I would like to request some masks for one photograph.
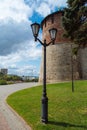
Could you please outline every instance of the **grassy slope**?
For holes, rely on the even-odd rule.
[[[87,81],[77,81],[79,82],[75,82],[75,91],[73,94],[71,91],[71,83],[65,83],[53,84],[47,85],[47,90],[49,101],[49,123],[46,125],[45,125],[40,122],[41,112],[41,102],[42,90],[42,86],[26,89],[15,93],[8,97],[7,101],[9,105],[11,105],[26,121],[33,129],[34,130],[87,130]]]

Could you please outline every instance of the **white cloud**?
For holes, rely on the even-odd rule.
[[[38,73],[38,70],[36,69],[36,65],[32,65],[32,61],[37,60],[41,57],[41,50],[42,50],[40,46],[38,47],[37,48],[38,44],[34,43],[36,42],[30,41],[31,42],[27,41],[24,43],[23,43],[19,50],[14,53],[14,52],[11,54],[4,56],[0,56],[0,61],[2,61],[0,64],[0,68],[8,68],[10,74],[11,73],[22,75],[23,74],[28,75],[31,71],[31,69],[35,71],[34,72]],[[31,65],[27,65],[29,61],[31,61]]]
[[[56,7],[61,7],[66,6],[66,1],[68,0],[44,0],[47,1],[50,6],[51,7],[55,8]]]
[[[19,23],[11,19],[7,21],[6,22],[0,21],[0,31],[1,29],[0,34],[0,55],[7,55],[18,50],[23,43],[24,42],[28,40],[31,40],[32,39],[32,35],[29,22],[25,21],[23,21]]]
[[[51,10],[48,4],[46,3],[41,3],[40,5],[36,10],[40,15],[44,17],[51,13]]]
[[[35,6],[34,7],[35,11],[39,13],[42,17],[44,17],[51,13],[51,12],[55,12],[55,8],[58,9],[56,8],[65,7],[67,5],[66,2],[68,0],[42,0],[44,1],[40,0],[37,0]]]
[[[14,52],[15,53],[25,41],[30,40],[32,39],[32,35],[30,27],[31,21],[28,20],[28,16],[29,18],[32,14],[32,10],[33,11],[31,7],[30,7],[26,4],[25,4],[24,0],[12,0],[14,1],[10,0],[0,0],[0,55],[9,55],[9,54]]]
[[[41,15],[43,17],[44,17],[53,12],[55,12],[55,8],[58,9],[56,8],[65,7],[67,5],[66,2],[68,0],[25,0],[25,3],[28,5],[30,5],[28,6],[32,8],[32,11],[34,11]]]
[[[24,60],[23,61],[28,59],[33,60],[37,59],[41,57],[41,53],[42,51],[41,46],[37,45],[39,44],[33,41],[35,40],[29,40],[31,41],[26,40],[28,41],[23,42],[18,50],[16,50],[15,54],[13,53],[15,55],[22,57],[20,59],[20,60]]]
[[[26,65],[21,68],[20,66],[20,68],[16,68],[16,73],[23,76],[23,75],[30,76],[28,75],[35,76],[36,74],[36,66],[34,65]]]
[[[7,18],[11,18],[16,21],[19,22],[23,20],[27,20],[28,17],[32,15],[32,8],[31,8],[23,2],[25,1],[23,0],[2,0],[4,1],[0,1],[0,19],[2,19],[6,20]]]
[[[41,51],[42,51],[41,47],[38,46],[38,43],[36,43],[33,41],[33,37],[31,31],[30,25],[32,22],[30,19],[34,11],[35,11],[43,17],[44,17],[51,13],[55,11],[55,7],[57,7],[65,5],[66,0],[62,1],[64,0],[26,0],[0,0],[0,62],[0,68],[8,68],[10,71],[10,73],[20,73],[29,72],[32,68],[35,73],[38,73],[37,65],[34,63],[33,62],[37,60],[41,57]],[[31,61],[31,63],[27,62],[30,61]]]
[[[5,68],[7,64],[7,66],[12,65],[10,66],[15,65],[15,63],[23,61],[26,61],[30,59],[30,60],[34,60],[40,58],[41,56],[41,52],[42,50],[40,46],[37,48],[36,42],[35,44],[33,41],[29,41],[31,42],[28,41],[24,43],[23,43],[19,50],[14,53],[14,52],[11,54],[4,56],[0,56],[0,61],[2,61],[0,64],[0,66],[5,66]]]

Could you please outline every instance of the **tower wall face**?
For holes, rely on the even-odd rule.
[[[49,31],[48,30],[52,28],[56,28],[58,32],[56,38],[55,43],[58,43],[56,44],[60,43],[69,42],[69,40],[63,37],[64,30],[62,24],[62,16],[63,12],[60,12],[53,14],[47,17],[42,23],[43,36],[43,40],[46,39],[46,42],[49,43],[50,42],[50,38]]]
[[[71,45],[67,43],[63,43],[61,44],[61,43],[59,44],[51,45],[47,47],[47,51],[46,60],[47,58],[46,65],[47,69],[46,76],[47,82],[51,82],[67,81],[71,80],[72,76],[72,69],[71,54]],[[73,63],[74,67],[73,65],[73,71],[74,79],[79,79],[80,77],[79,78],[78,61],[77,63],[78,58],[74,60]],[[42,55],[42,60],[41,69],[40,73],[39,82],[42,82],[43,80],[43,57]]]
[[[70,41],[67,39],[63,37],[64,30],[62,24],[62,16],[63,12],[57,12],[55,13],[50,15],[45,18],[42,22],[43,38],[44,41],[46,38],[46,42],[49,43],[50,41],[50,37],[49,32],[48,30],[52,28],[57,28],[58,32],[56,38],[55,43],[56,44],[47,46],[46,65],[46,69],[47,67],[46,71],[47,69],[46,76],[47,82],[51,82],[66,81],[66,80],[68,81],[72,79],[72,70],[71,53],[72,51]],[[81,55],[77,56],[77,58],[73,60],[73,71],[74,79],[80,79],[82,75],[83,77],[86,76],[87,78],[87,73],[81,73],[81,71],[84,65],[79,65],[81,64],[80,61],[79,62],[81,56],[79,56]],[[42,52],[42,56],[41,67],[40,71],[39,82],[42,82],[43,80],[43,50]],[[87,63],[85,66],[85,70],[87,71],[86,67]],[[85,59],[82,61],[85,62]],[[74,44],[73,45],[74,47]]]
[[[80,48],[79,51],[79,61],[80,69],[79,69],[81,76],[82,79],[87,79],[87,47],[85,48]]]

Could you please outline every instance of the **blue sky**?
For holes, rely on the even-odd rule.
[[[40,23],[47,15],[56,11],[60,8],[66,6],[66,0],[0,0],[0,68],[8,68],[8,72],[9,74],[28,75],[39,75],[41,58],[42,50],[42,48],[40,44],[35,42],[34,41],[32,34],[30,25],[35,21]]]

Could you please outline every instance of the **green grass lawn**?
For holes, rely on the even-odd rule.
[[[68,83],[51,84],[47,85],[47,94],[49,99],[48,106],[49,112],[48,116],[49,120],[48,124],[42,124],[40,120],[41,120],[41,104],[42,90],[42,86],[39,86],[19,91],[9,96],[7,99],[8,104],[20,114],[24,119],[32,128],[34,130],[87,130],[87,81],[77,81],[74,83],[75,87],[75,91],[76,92],[72,93],[71,88],[71,84],[70,82]]]

